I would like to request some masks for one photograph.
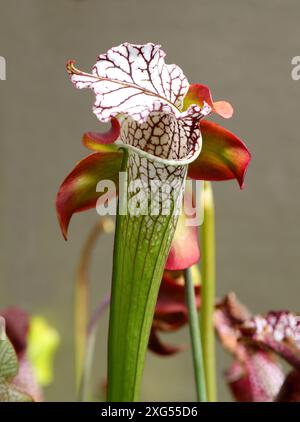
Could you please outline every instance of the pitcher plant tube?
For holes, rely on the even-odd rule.
[[[95,94],[94,113],[101,122],[111,122],[111,129],[106,133],[87,132],[83,138],[84,145],[95,152],[79,162],[62,184],[57,195],[57,213],[63,233],[66,238],[70,219],[74,213],[96,206],[98,200],[107,200],[109,194],[98,185],[99,181],[109,180],[117,187],[111,196],[119,195],[115,235],[109,330],[108,353],[108,401],[135,401],[139,399],[141,379],[157,296],[178,218],[187,177],[200,180],[220,180],[237,179],[241,187],[251,157],[243,142],[233,134],[215,123],[203,119],[213,112],[230,118],[233,108],[226,102],[213,102],[209,89],[203,85],[190,85],[179,66],[165,64],[165,54],[158,45],[150,43],[143,45],[124,43],[99,56],[90,74],[79,70],[71,60],[66,66],[75,88],[91,88]],[[150,188],[163,186],[169,189],[154,189],[155,195],[150,197],[146,195]],[[120,170],[125,175],[119,183]]]

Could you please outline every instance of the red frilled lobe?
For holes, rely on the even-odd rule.
[[[120,134],[120,125],[118,120],[114,117],[112,117],[111,122],[111,127],[108,131],[103,133],[95,132],[86,132],[83,136],[83,143],[87,148],[95,151],[99,150],[103,150],[102,146],[114,143],[118,138]]]
[[[112,180],[117,188],[118,185],[119,173],[122,161],[123,153],[115,149],[111,149],[110,151],[106,150],[101,152],[97,152],[90,155],[80,161],[62,183],[59,189],[56,200],[56,208],[61,230],[66,240],[70,220],[73,214],[82,211],[95,207],[98,200],[105,192],[97,192],[97,185],[100,180]]]
[[[235,135],[221,126],[206,120],[202,120],[200,124],[202,139],[202,150],[197,160],[190,164],[189,169],[189,177],[198,180],[219,181],[232,179],[236,179],[242,188],[244,183],[244,179],[247,168],[251,159],[251,156],[244,143]],[[212,111],[224,118],[230,118],[233,114],[233,109],[230,103],[226,101],[213,101],[210,89],[206,85],[200,84],[191,84],[184,100],[183,110],[187,109],[192,104],[196,104],[202,107],[206,103],[211,107]]]
[[[233,108],[229,102],[225,101],[221,101],[213,102],[211,92],[208,86],[201,84],[191,84],[187,93],[184,99],[184,109],[187,109],[191,104],[196,104],[202,107],[205,102],[211,107],[212,111],[218,114],[224,118],[231,118],[233,114]]]
[[[196,160],[189,165],[188,174],[190,178],[198,180],[219,181],[234,179],[237,180],[241,188],[243,188],[245,175],[251,159],[251,155],[244,143],[238,137],[228,130],[213,122],[204,120],[200,124],[202,139],[202,149],[200,154]]]

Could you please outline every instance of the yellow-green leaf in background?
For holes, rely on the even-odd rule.
[[[38,382],[43,386],[49,385],[53,379],[53,361],[55,353],[59,345],[60,340],[59,335],[55,328],[49,325],[43,316],[33,316],[30,322],[30,326],[28,336],[28,356],[33,366]]]

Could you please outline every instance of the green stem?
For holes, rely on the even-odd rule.
[[[87,337],[88,311],[89,293],[89,287],[88,272],[92,251],[100,230],[101,230],[100,221],[92,230],[89,235],[83,248],[81,255],[75,283],[74,325],[75,349],[75,365],[76,385],[76,389],[79,389],[82,373]]]
[[[189,268],[184,272],[185,280],[185,284],[186,302],[188,307],[190,332],[192,349],[194,368],[195,382],[196,384],[197,400],[201,402],[207,402],[206,393],[206,384],[205,380],[203,360],[202,351],[200,329],[197,310],[194,286],[191,273],[191,268]]]
[[[110,302],[110,295],[106,295],[99,304],[96,309],[92,317],[88,327],[87,334],[87,338],[83,365],[83,369],[79,392],[78,396],[80,402],[84,402],[88,400],[90,390],[91,382],[91,373],[94,355],[97,332],[98,323],[108,306]]]
[[[201,306],[200,321],[204,363],[207,391],[208,402],[215,402],[217,399],[216,376],[215,340],[214,323],[215,289],[216,280],[215,247],[215,227],[214,204],[212,188],[210,182],[204,182],[203,202],[204,210],[204,219],[202,227],[202,276],[201,299]]]
[[[84,361],[86,353],[87,341],[87,330],[89,315],[89,269],[92,253],[99,235],[103,232],[108,233],[112,232],[114,226],[112,220],[109,218],[102,218],[92,229],[83,247],[77,272],[75,285],[74,322],[75,352],[75,364],[76,386],[77,391],[79,390],[84,367]]]

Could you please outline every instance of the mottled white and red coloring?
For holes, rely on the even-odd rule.
[[[296,343],[298,348],[300,349],[300,320],[298,316],[291,312],[285,311],[272,311],[264,316],[258,315],[247,321],[241,326],[241,330],[244,335],[252,337],[258,340],[263,340],[267,336],[272,336],[275,342],[292,341]]]
[[[139,150],[156,157],[167,160],[191,160],[196,159],[201,149],[201,135],[198,120],[210,113],[211,109],[206,103],[202,108],[196,105],[191,105],[186,111],[182,112],[183,99],[189,88],[189,82],[178,65],[171,64],[167,65],[164,60],[165,54],[158,45],[150,43],[143,45],[125,43],[111,49],[105,54],[100,55],[90,74],[80,71],[75,68],[73,60],[68,63],[68,70],[72,81],[77,88],[92,88],[96,96],[93,110],[100,121],[105,122],[116,116],[121,124],[120,141],[134,150]]]
[[[243,323],[240,328],[241,339],[252,344],[272,350],[292,365],[296,369],[300,370],[300,323],[299,316],[291,312],[285,311],[273,311],[263,316],[258,315]]]
[[[131,182],[142,181],[144,187],[149,187],[154,180],[161,186],[169,186],[168,198],[171,198],[169,209],[172,213],[168,233],[171,241],[175,229],[183,194],[188,164],[196,159],[200,153],[202,144],[199,120],[211,112],[211,107],[205,104],[201,107],[192,103],[187,110],[183,111],[183,100],[189,88],[189,84],[181,69],[175,64],[166,65],[164,60],[165,54],[158,45],[150,43],[143,45],[124,43],[99,56],[91,74],[76,69],[72,60],[68,63],[67,68],[75,88],[91,88],[96,95],[93,111],[102,123],[116,118],[121,126],[117,142],[128,149],[127,173],[129,186]],[[160,242],[159,234],[163,229],[166,218],[159,212],[157,216],[146,215],[144,219],[143,248],[148,241],[149,251],[156,242]],[[165,195],[159,191],[156,200],[151,199],[151,207],[162,210],[165,203]],[[127,193],[130,201],[133,194]]]

